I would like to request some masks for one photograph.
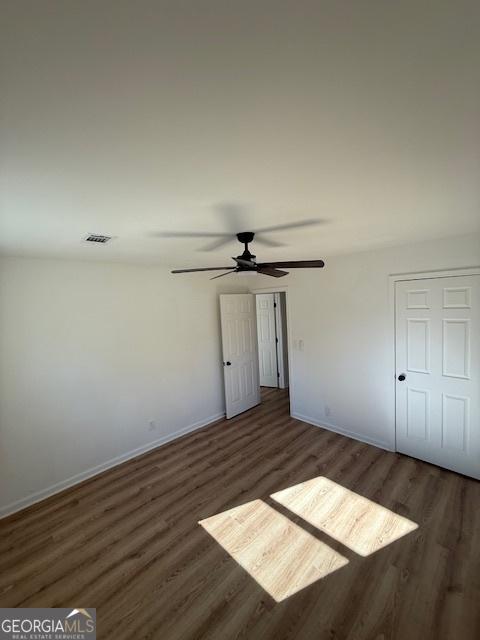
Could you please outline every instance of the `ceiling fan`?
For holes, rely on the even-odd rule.
[[[256,233],[252,232],[242,232],[236,234],[238,241],[244,245],[244,252],[239,256],[232,258],[237,265],[224,267],[213,267],[182,269],[173,270],[172,273],[184,273],[221,270],[222,271],[227,271],[210,279],[215,279],[232,273],[247,272],[257,273],[278,278],[289,274],[280,268],[320,268],[324,267],[324,260],[288,261],[278,261],[262,263],[256,262],[256,256],[250,253],[248,246],[254,239]]]

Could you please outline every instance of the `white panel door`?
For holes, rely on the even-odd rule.
[[[230,418],[260,403],[260,392],[258,366],[255,298],[253,294],[226,294],[220,296],[221,323],[226,406],[226,417]]]
[[[396,318],[396,446],[398,451],[480,479],[480,418],[479,403],[480,381],[480,275],[396,282],[395,296]]]
[[[269,294],[260,294],[256,295],[257,324],[258,342],[259,365],[260,385],[267,387],[278,387],[277,350],[276,321],[274,293]]]

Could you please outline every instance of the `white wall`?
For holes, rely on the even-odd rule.
[[[324,425],[386,448],[394,448],[393,330],[389,297],[389,274],[480,265],[480,235],[471,235],[365,253],[358,253],[327,259],[324,270],[295,271],[281,281],[280,285],[288,285],[288,296],[291,345],[290,353],[292,378],[290,384],[292,413],[308,421]],[[258,278],[255,286],[272,286],[272,278]],[[300,339],[304,342],[304,351],[292,348]],[[322,257],[321,247],[312,258]],[[331,415],[325,416],[325,406],[330,407]]]
[[[242,279],[210,282],[207,274],[173,276],[161,267],[140,267],[128,265],[35,259],[4,258],[0,265],[0,516],[69,483],[131,451],[148,447],[154,441],[165,440],[180,431],[219,418],[224,410],[217,292],[246,291]],[[156,429],[149,430],[150,420],[155,420]]]
[[[231,282],[209,281],[205,275],[171,276],[164,268],[52,260],[6,258],[0,261],[0,515],[15,509],[125,455],[220,416],[224,410],[217,292],[245,292],[246,282],[233,276]],[[428,243],[328,258],[325,270],[294,272],[280,283],[288,286],[290,336],[293,341],[304,340],[304,351],[290,349],[292,379],[290,383],[292,413],[306,420],[324,425],[387,448],[394,447],[394,409],[391,311],[389,305],[389,274],[480,265],[480,236],[472,235]],[[271,278],[258,278],[254,287],[273,286]],[[149,432],[149,420],[156,422],[156,429]],[[325,405],[331,408],[331,416],[325,416]]]

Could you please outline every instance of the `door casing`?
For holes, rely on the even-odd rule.
[[[279,384],[278,336],[277,335],[277,324],[275,294],[256,294],[255,296],[257,323],[257,334],[260,377],[260,386],[274,388],[278,388]]]
[[[282,300],[281,292],[276,292],[273,294],[275,304],[274,308],[275,314],[275,322],[277,338],[277,364],[279,373],[278,382],[278,388],[283,389],[288,388],[288,361],[289,363],[288,342],[285,324],[287,324],[286,319],[286,296]],[[283,315],[283,308],[285,311],[285,319]]]

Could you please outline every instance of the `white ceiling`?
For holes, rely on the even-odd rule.
[[[320,217],[325,224],[270,236],[290,246],[281,248],[255,247],[260,259],[318,258],[332,254],[470,232],[480,227],[480,2],[424,1],[243,1],[50,0],[23,2],[8,0],[2,3],[1,35],[3,68],[0,91],[2,104],[0,249],[7,254],[57,255],[98,259],[160,262],[169,266],[220,265],[241,246],[234,243],[210,254],[200,251],[206,241],[152,237],[155,232],[173,230],[224,231],[229,226],[216,205],[229,202],[245,207],[245,229]],[[87,246],[80,241],[89,232],[117,236],[108,246]]]

